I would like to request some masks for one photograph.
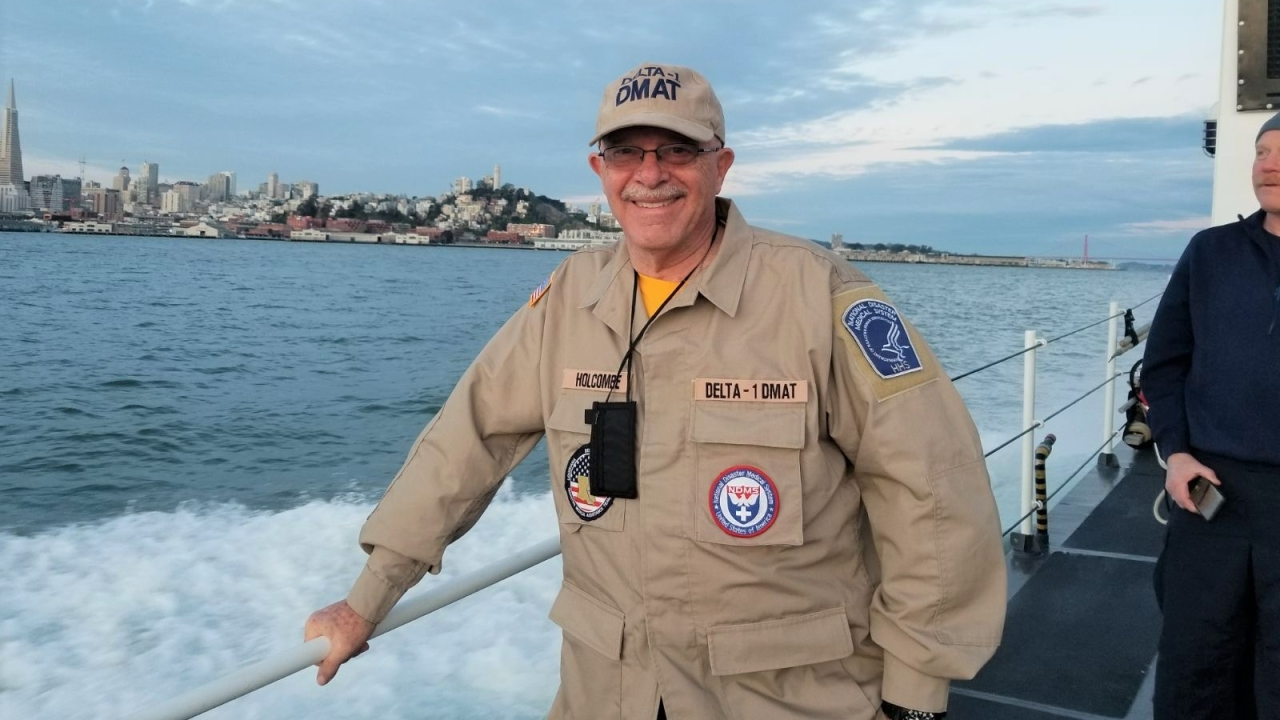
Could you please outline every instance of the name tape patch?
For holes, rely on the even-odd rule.
[[[627,392],[629,372],[615,373],[570,369],[565,369],[563,379],[563,389],[587,390],[603,392]]]
[[[566,467],[564,487],[569,503],[576,515],[584,521],[591,522],[605,514],[614,502],[613,497],[598,497],[591,494],[590,483],[590,444],[585,444],[575,451]]]
[[[694,400],[712,400],[750,402],[800,403],[808,402],[808,381],[799,380],[709,379],[705,378],[694,379]]]
[[[723,471],[712,485],[709,499],[712,516],[719,527],[728,535],[739,538],[757,537],[767,531],[777,517],[779,501],[776,487],[771,479],[760,469],[750,466],[736,466]]]
[[[850,305],[842,315],[842,323],[879,377],[889,379],[922,370],[923,366],[916,351],[912,346],[906,327],[895,308],[886,302],[871,297],[857,301]]]

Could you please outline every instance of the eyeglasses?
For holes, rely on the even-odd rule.
[[[672,143],[649,150],[634,146],[614,146],[603,149],[598,155],[604,159],[605,163],[614,168],[630,168],[643,164],[646,155],[651,153],[655,155],[657,162],[669,166],[683,166],[692,163],[700,154],[715,152],[722,148],[703,149],[689,143]]]

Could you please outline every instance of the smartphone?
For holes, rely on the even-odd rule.
[[[1203,518],[1207,521],[1212,520],[1226,500],[1216,486],[1203,477],[1196,477],[1189,485],[1190,498]]]

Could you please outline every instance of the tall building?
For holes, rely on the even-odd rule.
[[[105,222],[120,221],[123,217],[123,208],[120,191],[115,189],[99,188],[92,188],[85,191],[84,195],[88,203],[90,212]]]
[[[192,211],[200,200],[201,186],[191,182],[181,181],[173,185],[171,192],[177,193],[182,198],[181,207],[187,208],[182,212],[188,212]]]
[[[236,191],[235,182],[235,172],[220,172],[209,176],[206,185],[206,192],[205,199],[209,202],[225,202],[234,197]]]
[[[78,178],[63,178],[61,182],[62,186],[63,205],[62,209],[67,210],[80,207],[82,198],[82,180]]]
[[[177,214],[188,213],[192,211],[193,207],[189,192],[180,191],[176,187],[164,193],[162,199],[161,212],[168,214]]]
[[[279,178],[277,173],[273,172],[269,174],[267,181],[266,194],[267,197],[272,199],[280,197],[279,188]]]
[[[18,128],[18,120],[13,81],[11,81],[2,123],[0,121],[0,212],[19,212],[29,210],[29,199],[25,187]]]
[[[66,210],[66,204],[64,198],[64,183],[62,177],[55,175],[39,175],[31,177],[29,195],[32,208],[39,210],[56,211]]]
[[[473,184],[471,179],[465,176],[457,178],[454,182],[453,189],[455,194],[459,195],[473,191]]]
[[[24,188],[10,183],[11,184],[0,184],[0,213],[22,212],[29,209],[29,198]]]
[[[18,123],[18,112],[16,106],[14,84],[11,79],[3,120],[0,124],[0,185],[11,184],[22,190],[24,180]]]
[[[318,184],[310,181],[302,181],[295,184],[295,188],[299,189],[301,193],[301,199],[305,200],[311,197],[319,196]]]
[[[157,190],[159,183],[158,175],[159,167],[157,163],[143,162],[138,180],[137,197],[138,202],[149,204],[154,204],[159,200]]]
[[[113,179],[112,188],[123,193],[129,190],[131,183],[130,170],[126,167],[122,166],[117,174]]]
[[[501,182],[500,165],[495,164],[492,177],[492,187],[495,189],[499,189],[502,187]]]

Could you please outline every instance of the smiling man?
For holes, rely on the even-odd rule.
[[[444,549],[474,524],[507,474],[546,434],[565,580],[549,614],[563,630],[560,684],[550,718],[655,720],[936,718],[945,715],[950,678],[970,678],[993,653],[1002,631],[1006,589],[997,515],[976,430],[958,395],[921,337],[874,284],[847,263],[815,244],[749,226],[731,200],[716,197],[733,162],[720,103],[705,78],[689,68],[644,63],[605,88],[589,158],[626,237],[614,247],[585,249],[570,256],[491,340],[410,451],[408,459],[360,534],[370,560],[346,600],[319,611],[308,621],[307,636],[328,635],[333,645],[318,674],[323,684],[354,654],[409,586],[440,569]]]

